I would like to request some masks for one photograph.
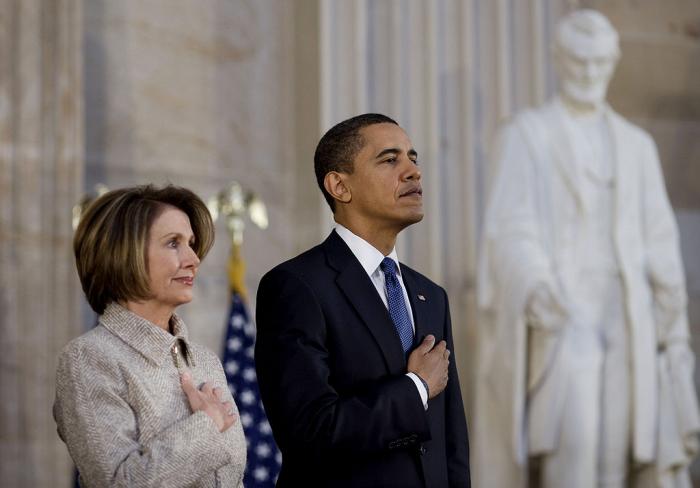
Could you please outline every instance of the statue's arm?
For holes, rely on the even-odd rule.
[[[533,150],[533,141],[528,139],[528,131],[523,130],[521,122],[506,125],[500,131],[494,159],[495,164],[485,224],[486,243],[490,269],[494,283],[519,288],[528,299],[525,305],[534,323],[545,325],[553,324],[551,312],[559,301],[553,273],[552,257],[546,250],[543,228],[547,223],[538,199],[540,190],[543,183],[539,176],[542,164]]]

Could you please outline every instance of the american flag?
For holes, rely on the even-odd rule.
[[[264,411],[257,383],[254,360],[255,326],[250,319],[244,300],[238,292],[234,291],[232,295],[223,359],[224,367],[229,387],[237,404],[247,443],[247,463],[244,481],[246,488],[274,487],[281,465],[282,457],[274,441],[271,428]]]

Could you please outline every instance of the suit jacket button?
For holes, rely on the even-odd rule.
[[[424,445],[420,445],[419,450],[419,451],[421,455],[425,455],[427,453],[427,449]]]

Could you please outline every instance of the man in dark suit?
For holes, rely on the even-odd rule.
[[[470,483],[467,429],[455,363],[448,360],[453,346],[448,300],[444,290],[419,273],[398,262],[394,243],[400,231],[423,218],[421,176],[414,148],[405,132],[390,118],[377,114],[364,114],[339,123],[325,134],[316,148],[315,169],[318,183],[334,214],[337,227],[323,243],[273,269],[263,277],[258,290],[256,364],[261,395],[276,440],[284,456],[277,487],[469,487]]]

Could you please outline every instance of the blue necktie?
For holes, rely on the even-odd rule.
[[[391,258],[385,257],[381,263],[380,267],[384,274],[388,308],[389,313],[399,336],[404,352],[408,352],[411,347],[413,340],[413,330],[402,289],[396,275],[396,264]]]

